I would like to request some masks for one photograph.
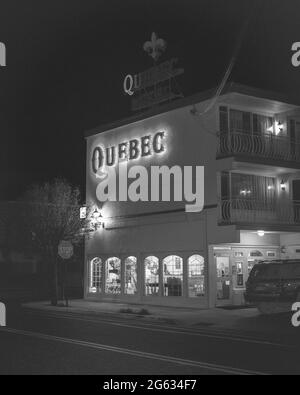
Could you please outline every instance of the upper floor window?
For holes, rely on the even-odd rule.
[[[229,129],[232,133],[236,132],[245,133],[256,135],[268,134],[273,133],[274,129],[274,121],[273,117],[268,116],[249,112],[232,109],[228,110],[227,106],[220,106],[219,112],[220,126],[220,132],[228,132]]]
[[[223,172],[221,176],[221,194],[223,201],[230,198],[234,199],[259,202],[261,208],[265,207],[266,204],[270,204],[271,207],[274,202],[276,197],[276,179],[272,177],[268,177],[260,176],[238,173],[233,173]],[[252,205],[248,206],[243,207],[250,209]],[[258,208],[257,204],[255,207]]]

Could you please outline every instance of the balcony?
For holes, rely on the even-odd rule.
[[[300,226],[300,201],[296,201],[280,202],[276,201],[272,204],[264,202],[260,200],[246,199],[224,199],[219,204],[219,224],[227,224],[260,225]]]
[[[239,131],[232,131],[229,133],[219,133],[219,142],[217,154],[217,158],[221,158],[231,156],[237,157],[241,159],[262,162],[267,162],[265,161],[280,163],[280,165],[289,164],[289,168],[295,165],[300,166],[300,143],[292,142],[288,137],[282,136],[277,136],[271,133],[262,135],[249,134],[249,132]]]

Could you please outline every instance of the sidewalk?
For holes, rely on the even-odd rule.
[[[25,308],[35,309],[46,312],[73,313],[96,315],[108,315],[121,318],[136,319],[138,317],[142,320],[158,322],[201,329],[208,328],[238,330],[272,332],[274,329],[274,320],[278,322],[278,317],[264,317],[260,315],[256,308],[249,308],[229,310],[218,308],[198,310],[194,309],[155,306],[117,303],[99,302],[83,300],[71,300],[69,307],[52,307],[49,302],[34,302],[23,304]],[[144,315],[138,312],[145,309],[150,315]]]
[[[220,308],[206,309],[197,310],[195,309],[155,306],[131,304],[119,303],[113,303],[83,300],[71,300],[69,307],[51,306],[49,301],[25,303],[23,307],[41,311],[46,313],[48,312],[65,314],[74,313],[89,317],[93,316],[101,318],[114,318],[132,321],[140,320],[142,322],[169,325],[180,327],[185,327],[191,330],[208,331],[213,330],[221,332],[222,331],[236,335],[267,339],[272,339],[275,341],[287,343],[294,342],[299,343],[300,339],[300,328],[294,328],[291,324],[291,314],[280,314],[268,316],[262,316],[256,308],[246,308],[229,310]],[[139,312],[144,309],[150,314],[144,315]]]

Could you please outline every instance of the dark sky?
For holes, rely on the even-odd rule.
[[[298,95],[300,100],[300,70],[291,65],[291,44],[300,40],[300,0],[294,0],[179,0],[25,0],[0,0],[0,40],[7,46],[7,67],[0,69],[0,124],[2,136],[1,149],[1,170],[12,170],[17,173],[30,172],[29,181],[49,179],[59,175],[80,186],[84,186],[85,152],[84,131],[105,122],[118,119],[130,114],[130,98],[123,93],[122,86],[125,74],[142,71],[152,65],[151,59],[141,48],[154,30],[169,43],[163,59],[178,57],[186,72],[179,79],[181,90],[185,96],[217,85],[226,69],[242,25],[250,12],[255,11],[251,21],[230,80],[288,94]]]

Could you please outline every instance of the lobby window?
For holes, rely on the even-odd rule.
[[[101,284],[102,276],[101,278],[102,268],[102,262],[100,258],[96,257],[91,260],[90,265],[90,285],[89,292],[93,293],[97,293],[101,292]]]
[[[124,288],[125,294],[133,295],[137,293],[137,258],[133,256],[131,256],[125,259],[125,290]]]
[[[144,259],[145,274],[145,295],[158,295],[159,293],[159,260],[157,257],[153,256],[149,256]]]
[[[205,269],[204,258],[199,255],[193,255],[188,258],[188,297],[199,297],[205,295]]]
[[[172,255],[164,258],[163,263],[163,278],[164,292],[164,296],[182,296],[183,272],[183,259],[178,256]]]
[[[119,258],[115,257],[111,257],[106,260],[105,267],[105,293],[110,294],[120,294],[121,292],[121,262]]]

